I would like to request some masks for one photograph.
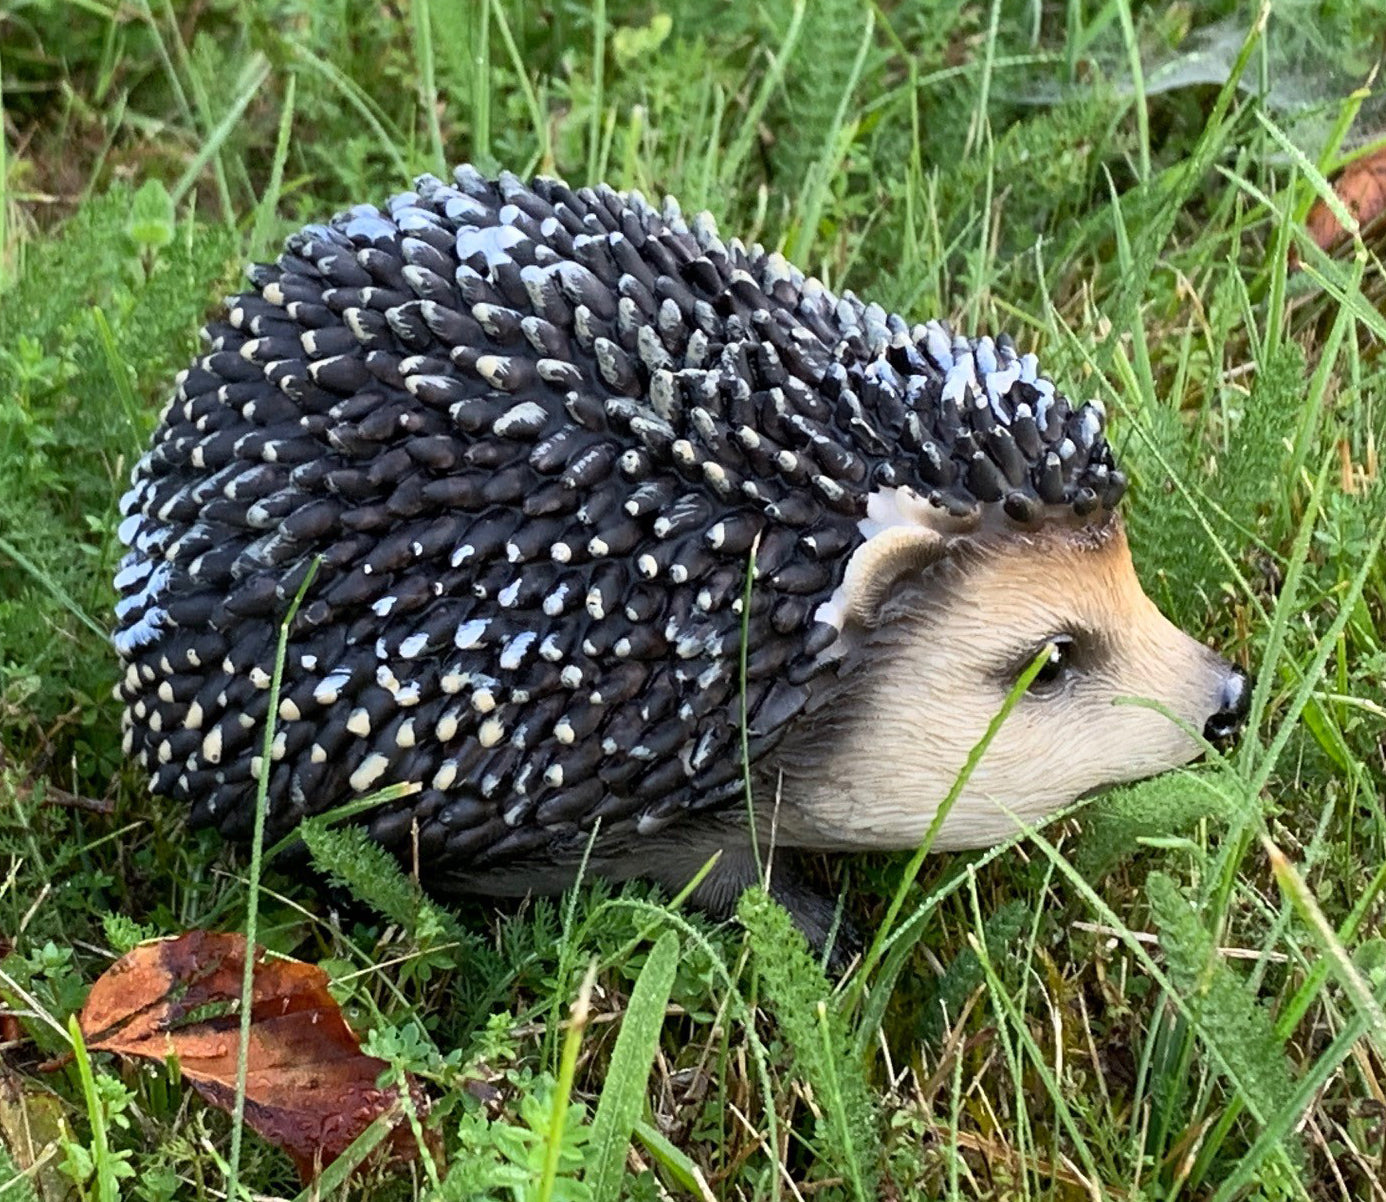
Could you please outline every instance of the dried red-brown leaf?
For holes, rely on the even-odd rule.
[[[1334,190],[1349,213],[1365,228],[1386,216],[1386,147],[1349,164],[1333,182]],[[1306,216],[1306,230],[1316,244],[1325,251],[1331,251],[1349,237],[1326,203],[1318,198]],[[1291,266],[1298,266],[1298,258],[1292,249]]]
[[[256,951],[246,1081],[246,1123],[291,1156],[305,1181],[336,1158],[377,1117],[397,1106],[397,1091],[375,1085],[387,1062],[365,1055],[327,987],[328,978],[321,968],[297,961],[265,958],[263,948]],[[207,1101],[229,1112],[233,1108],[237,1067],[240,995],[246,945],[241,935],[194,931],[174,938],[140,946],[121,958],[95,982],[79,1019],[88,1047],[161,1062],[175,1055],[183,1075]],[[417,1152],[407,1125],[394,1130],[389,1143],[394,1154],[407,1157]],[[421,1111],[426,1103],[421,1090],[411,1082],[411,1094]]]

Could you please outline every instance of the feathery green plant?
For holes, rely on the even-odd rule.
[[[120,548],[114,537],[116,505],[131,464],[167,394],[172,376],[193,350],[198,321],[230,273],[233,242],[223,230],[186,223],[178,230],[167,224],[168,210],[150,216],[154,191],[117,189],[84,207],[56,240],[31,247],[0,305],[0,709],[0,720],[19,753],[75,704],[87,716],[66,726],[51,754],[60,765],[75,757],[75,781],[95,787],[118,763],[109,698],[111,672],[101,636],[114,595],[109,582]],[[130,392],[139,397],[143,414],[128,411]]]
[[[780,188],[790,195],[797,193],[826,151],[824,133],[834,127],[839,104],[852,101],[849,88],[854,82],[851,49],[860,42],[863,29],[870,17],[870,7],[861,0],[809,0],[794,53],[784,72],[783,119],[775,124],[779,132],[773,147],[773,163]],[[787,19],[789,11],[787,5],[782,14]]]
[[[1138,849],[1143,840],[1183,835],[1204,818],[1225,821],[1245,815],[1234,782],[1208,771],[1178,771],[1117,788],[1091,803],[1082,814],[1083,832],[1072,861],[1082,876],[1097,882]]]
[[[1156,871],[1147,880],[1147,893],[1171,979],[1191,1008],[1199,1037],[1217,1046],[1236,1075],[1243,1098],[1252,1113],[1263,1119],[1280,1111],[1293,1095],[1293,1078],[1282,1040],[1275,1033],[1273,1020],[1222,957],[1197,912],[1170,876]]]
[[[778,1028],[791,1052],[793,1068],[809,1083],[821,1115],[816,1124],[822,1147],[819,1157],[845,1176],[852,1195],[860,1202],[875,1198],[879,1173],[880,1149],[875,1110],[870,1090],[853,1053],[849,1031],[822,970],[789,914],[759,886],[744,891],[736,908],[753,953],[753,963]]]

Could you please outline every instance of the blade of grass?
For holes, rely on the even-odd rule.
[[[960,1139],[964,1092],[962,1080],[964,1059],[963,1055],[954,1055],[953,1060],[953,1070],[950,1076],[950,1098],[948,1128],[949,1137],[947,1147],[948,1154],[949,1202],[961,1202],[961,1172],[966,1166],[961,1151]]]
[[[270,64],[263,54],[256,52],[247,63],[241,77],[240,86],[229,108],[220,121],[206,137],[201,147],[186,168],[171,191],[171,197],[175,208],[179,205],[209,160],[217,154],[249,105],[258,93],[270,73]]]
[[[102,176],[105,164],[124,126],[129,96],[128,91],[123,91],[116,97],[111,111],[104,119],[105,133],[102,143],[87,169],[85,182],[77,203],[77,209],[82,210],[90,201]]]
[[[250,252],[253,257],[271,253],[270,230],[275,218],[282,190],[283,176],[288,155],[296,104],[297,74],[290,70],[285,77],[285,88],[270,175],[264,193],[256,207],[250,242]]]
[[[1258,110],[1256,115],[1263,128],[1290,159],[1299,173],[1306,178],[1319,198],[1327,205],[1337,221],[1352,237],[1355,247],[1352,271],[1347,290],[1349,295],[1359,296],[1367,261],[1366,251],[1361,239],[1360,225],[1320,171],[1263,112]],[[1293,443],[1288,473],[1291,479],[1297,476],[1309,453],[1311,438],[1322,410],[1328,381],[1337,362],[1339,351],[1353,315],[1348,307],[1340,306],[1312,378],[1307,402],[1303,407]]]
[[[587,183],[592,186],[598,182],[598,173],[601,156],[604,92],[604,73],[606,46],[606,0],[592,0],[593,44],[592,66],[593,78],[588,140]]]
[[[1285,304],[1289,270],[1289,248],[1291,244],[1291,224],[1287,221],[1274,221],[1270,261],[1270,284],[1265,301],[1266,323],[1265,334],[1261,347],[1260,358],[1262,362],[1269,361],[1279,350],[1282,344],[1285,318]],[[1285,190],[1287,196],[1294,196],[1298,176],[1292,171]]]
[[[594,179],[601,180],[606,178],[610,170],[611,150],[614,140],[619,108],[614,104],[606,110],[603,121],[599,152]]]
[[[837,1139],[839,1145],[845,1153],[846,1173],[851,1184],[853,1196],[860,1202],[868,1202],[870,1196],[865,1183],[865,1176],[847,1114],[847,1109],[838,1075],[837,1057],[838,1053],[837,1043],[831,1028],[826,1000],[817,1002],[816,1013],[818,1035],[822,1042],[824,1089],[825,1096],[822,1103],[838,1132]]]
[[[1289,625],[1300,611],[1295,603],[1304,575],[1313,533],[1320,517],[1330,464],[1326,459],[1310,491],[1282,578],[1282,583],[1276,606],[1269,616],[1266,638],[1249,705],[1247,731],[1252,740],[1257,740],[1284,650]],[[1248,741],[1247,756],[1260,749],[1257,742]]]
[[[68,1018],[68,1031],[91,1131],[92,1146],[91,1151],[95,1177],[95,1202],[120,1202],[121,1194],[110,1145],[105,1112],[97,1092],[94,1072],[89,1052],[84,1041],[77,1015],[73,1013]]]
[[[37,564],[21,552],[4,537],[0,535],[0,554],[14,561],[22,571],[70,612],[90,631],[104,642],[109,636],[109,631],[95,621],[68,595],[66,591]]]
[[[595,982],[598,964],[595,957],[589,965],[570,1010],[570,1018],[563,1045],[557,1080],[552,1099],[550,1119],[546,1136],[544,1164],[536,1193],[536,1202],[552,1202],[563,1145],[563,1140],[582,1039],[590,1016],[590,1001]]]
[[[1268,782],[1289,740],[1295,723],[1311,699],[1320,677],[1339,639],[1353,616],[1353,610],[1362,594],[1386,538],[1386,525],[1375,532],[1362,559],[1362,563],[1339,602],[1339,610],[1330,626],[1320,637],[1318,645],[1298,688],[1283,712],[1280,725],[1249,785],[1253,795],[1258,795]]]
[[[722,849],[718,849],[674,896],[663,904],[670,913],[679,911],[707,877],[713,871],[723,855]],[[617,966],[625,962],[638,946],[651,940],[662,923],[651,923],[638,931],[620,947],[606,956],[601,963],[602,969]],[[619,904],[619,900],[601,902],[589,914],[583,924],[576,942],[584,943],[595,924],[599,923],[608,908]]]
[[[1212,514],[1232,525],[1237,525],[1206,491],[1187,482],[1161,449],[1159,442],[1136,413],[1128,413],[1127,417],[1131,430],[1142,442],[1146,451],[1174,487],[1175,492],[1189,509],[1213,547],[1243,597],[1262,621],[1267,615],[1258,593],[1250,584],[1237,559],[1217,535],[1208,515]],[[1049,302],[1045,302],[1053,327],[1061,336],[1066,347],[1078,356],[1079,362],[1093,373],[1089,380],[1104,390],[1107,398],[1114,406],[1121,403],[1122,393],[1103,373],[1095,357]],[[1118,345],[1112,356],[1123,386],[1136,392],[1138,388],[1134,370]],[[1263,544],[1261,549],[1273,554],[1273,550]]]
[[[1263,1125],[1252,1145],[1233,1170],[1219,1185],[1209,1202],[1231,1202],[1235,1198],[1252,1196],[1241,1192],[1257,1181],[1263,1165],[1273,1152],[1280,1148],[1333,1074],[1350,1054],[1367,1026],[1366,1020],[1359,1013],[1346,1025],[1297,1082],[1293,1094],[1284,1106]]]
[[[68,1036],[72,1041],[72,1060],[78,1070],[78,1079],[82,1085],[82,1101],[86,1103],[87,1120],[91,1125],[91,1161],[96,1171],[96,1202],[121,1202],[121,1186],[115,1170],[115,1158],[111,1154],[111,1138],[105,1126],[105,1111],[96,1090],[96,1075],[91,1068],[91,1055],[82,1036],[82,1026],[74,1013],[68,1016]]]
[[[756,877],[763,885],[766,881],[766,867],[763,863],[757,831],[753,793],[749,744],[749,719],[747,689],[749,626],[752,603],[752,592],[756,574],[756,559],[759,543],[759,533],[754,538],[748,554],[745,583],[743,588],[738,673],[740,749],[743,783],[749,838],[756,869]]]
[[[645,1093],[680,955],[679,939],[672,931],[666,931],[655,943],[633,987],[610,1060],[593,1123],[586,1181],[596,1202],[615,1202],[620,1194],[626,1159],[633,1131],[643,1106]]]
[[[817,229],[824,203],[834,172],[844,153],[842,139],[847,109],[858,86],[871,45],[874,31],[874,10],[868,9],[860,43],[831,124],[823,142],[823,151],[818,161],[810,168],[804,188],[800,192],[797,208],[799,219],[789,256],[799,262],[807,262],[817,235]]]
[[[471,105],[472,131],[472,155],[483,170],[490,168],[493,162],[490,141],[490,108],[491,86],[490,45],[490,21],[493,10],[492,0],[482,0],[473,6],[472,45],[472,92]]]
[[[992,0],[986,33],[984,37],[979,71],[980,81],[966,140],[962,152],[964,157],[971,155],[984,140],[990,144],[990,94],[995,68],[997,39],[1001,6],[1000,0]],[[982,205],[982,212],[988,211],[990,205]]]
[[[1146,947],[1122,919],[1043,834],[1015,814],[1014,821],[1025,828],[1031,844],[1049,859],[1077,894],[1090,908],[1095,916],[1127,950],[1165,996],[1168,1003],[1185,1022],[1198,1026],[1198,1021],[1189,1001],[1177,988]],[[1228,1061],[1215,1041],[1204,1041],[1203,1045],[1218,1069],[1245,1100],[1248,1110],[1260,1125],[1270,1120],[1253,1101],[1255,1095]],[[1290,1181],[1297,1178],[1284,1146],[1278,1143],[1273,1150],[1279,1157]]]
[[[1327,959],[1321,959],[1314,964],[1300,987],[1285,1005],[1277,1019],[1277,1031],[1287,1038],[1307,1013],[1317,993],[1330,973],[1330,965]],[[1382,864],[1368,885],[1356,899],[1352,910],[1336,934],[1337,941],[1345,946],[1354,939],[1366,915],[1386,885],[1386,864]]]
[[[1308,158],[1264,111],[1258,108],[1255,113],[1258,122],[1311,186],[1317,197],[1325,203],[1341,227],[1355,240],[1360,240],[1361,225],[1315,163],[1311,162]]]
[[[8,167],[6,127],[6,111],[4,101],[4,56],[0,53],[0,292],[4,289],[9,277],[8,260]]]
[[[1137,317],[1127,328],[1131,334],[1137,396],[1145,413],[1152,413],[1157,403],[1157,393],[1152,370],[1144,321]],[[1136,270],[1128,230],[1115,184],[1109,172],[1104,172],[1108,186],[1117,253],[1118,266],[1124,275]],[[1175,390],[1172,394],[1171,404],[1178,405],[1181,393]]]
[[[730,189],[757,136],[761,120],[772,96],[781,85],[786,67],[792,56],[800,34],[806,9],[806,0],[795,0],[787,29],[779,47],[771,57],[769,64],[732,144],[724,154],[718,174],[718,181],[724,189]]]
[[[144,443],[146,435],[140,417],[140,404],[135,394],[128,365],[121,359],[114,336],[104,311],[98,306],[93,306],[89,311],[101,346],[103,358],[132,435],[129,445],[129,449],[136,449]]]
[[[699,1166],[685,1153],[654,1127],[642,1120],[635,1124],[634,1134],[655,1161],[661,1165],[675,1180],[680,1187],[704,1202],[717,1202]]]
[[[401,180],[409,178],[410,171],[398,148],[403,142],[403,138],[373,100],[358,85],[331,62],[294,43],[295,61],[321,77],[352,107],[371,129],[383,154],[390,161],[395,172]]]
[[[968,870],[977,871],[1012,851],[1023,839],[1023,834],[1018,833],[969,861],[942,884],[929,893],[909,915],[903,919],[886,941],[877,977],[863,1006],[858,1028],[857,1050],[864,1055],[884,1021],[895,983],[906,966],[917,942],[923,936],[925,920],[966,883]],[[1057,812],[1053,817],[1056,822],[1084,807],[1086,800]]]
[[[1049,659],[1050,652],[1047,645],[1024,670],[1010,690],[1001,708],[991,720],[982,736],[969,753],[948,794],[940,804],[920,846],[906,866],[884,918],[846,995],[846,1004],[853,1007],[859,999],[872,971],[880,960],[906,897],[953,806],[1003,724]],[[861,1032],[859,1038],[873,1039],[874,1033]],[[867,1048],[859,1043],[858,1051],[864,1053]]]
[[[493,11],[496,24],[526,105],[539,149],[537,155],[541,171],[552,171],[553,154],[549,123],[545,118],[535,90],[529,75],[529,70],[517,45],[502,4],[495,6]]]
[[[1294,670],[1301,673],[1296,693],[1282,714],[1280,726],[1258,762],[1248,758],[1260,749],[1252,744],[1243,761],[1256,766],[1246,785],[1247,797],[1260,798],[1300,716],[1310,699],[1336,642],[1351,617],[1351,611],[1364,585],[1386,530],[1379,533],[1361,573],[1360,580],[1348,598],[1340,603],[1340,611],[1321,640],[1307,671],[1294,664]],[[1311,494],[1310,506],[1300,527],[1277,605],[1271,617],[1271,631],[1263,657],[1262,676],[1272,676],[1283,652],[1286,628],[1299,612],[1294,600],[1306,568],[1310,537],[1319,511],[1331,461],[1327,455]],[[1212,884],[1212,905],[1216,914],[1225,915],[1231,903],[1237,877],[1253,837],[1252,823],[1241,823],[1228,839],[1206,879]],[[1269,682],[1254,685],[1250,714],[1259,724],[1269,697]]]
[[[272,751],[290,629],[300,607],[316,576],[320,561],[314,558],[280,625],[261,746],[261,762],[256,781],[254,821],[248,875],[245,929],[246,945],[240,1002],[236,1081],[232,1114],[232,1139],[226,1178],[228,1199],[236,1199],[245,1119],[246,1094],[259,897],[268,802],[269,779],[273,766]]]
[[[339,1195],[353,1175],[390,1134],[404,1114],[404,1103],[400,1099],[379,1115],[309,1184],[294,1197],[293,1202],[318,1202],[322,1199]]]
[[[304,819],[301,826],[311,826],[326,829],[344,822],[389,802],[419,793],[424,788],[420,781],[398,783]],[[295,829],[265,851],[265,862],[271,862],[282,852],[301,840],[299,830]]]
[[[412,7],[415,61],[418,69],[418,85],[431,145],[434,169],[440,177],[447,173],[447,165],[439,115],[439,100],[436,82],[431,0],[414,0]],[[489,74],[486,81],[489,88]]]
[[[1301,271],[1305,277],[1329,296],[1337,304],[1348,309],[1353,319],[1380,339],[1386,340],[1386,317],[1361,293],[1355,258],[1351,276],[1344,280],[1339,264],[1330,258],[1310,239],[1300,231],[1296,231],[1302,254]]]
[[[1137,176],[1143,184],[1149,181],[1151,168],[1149,116],[1140,48],[1131,9],[1130,0],[1117,0],[1117,12],[1127,56],[1132,85],[1132,101],[1136,111],[1138,150]]]
[[[206,82],[187,49],[172,0],[162,0],[163,12],[179,70],[190,88],[194,105],[194,128],[205,137],[211,137],[217,125]],[[229,228],[233,228],[236,220],[235,206],[232,198],[225,162],[219,145],[211,159],[214,178],[222,208],[222,219]],[[243,163],[237,161],[243,182],[248,186]]]
[[[1331,971],[1329,958],[1321,957],[1312,964],[1303,982],[1276,1016],[1274,1030],[1281,1042],[1288,1040],[1318,996]],[[1234,1127],[1243,1107],[1241,1097],[1234,1097],[1205,1141],[1187,1181],[1192,1190],[1201,1186],[1228,1132]],[[1336,933],[1339,942],[1345,946],[1354,938],[1361,923],[1386,885],[1386,864],[1382,864],[1367,887],[1356,900],[1350,914]],[[1258,1153],[1262,1142],[1259,1138],[1242,1163],[1256,1167],[1264,1158],[1264,1149]],[[1336,1063],[1329,1049],[1315,1063],[1309,1077],[1325,1062]],[[1358,1036],[1367,1029],[1359,1014]],[[1302,1090],[1305,1077],[1301,1078],[1298,1092]],[[1349,1042],[1348,1051],[1356,1040],[1356,1036]],[[1269,1126],[1279,1127],[1274,1119]]]
[[[1088,1183],[1094,1187],[1101,1178],[1096,1162],[1065,1098],[1065,1092],[1054,1076],[1030,1030],[1024,1014],[1001,981],[992,962],[984,939],[979,937],[985,926],[977,893],[975,872],[968,871],[968,888],[973,914],[974,930],[968,933],[967,941],[982,968],[991,997],[1008,1021],[1054,1107],[1056,1113],[1086,1171]],[[1025,1077],[1024,1072],[1015,1072],[1014,1079],[1019,1090]]]
[[[1263,833],[1262,843],[1277,881],[1283,893],[1309,929],[1322,954],[1327,958],[1330,968],[1366,1023],[1368,1032],[1380,1055],[1386,1052],[1386,1013],[1369,984],[1362,976],[1345,947],[1338,939],[1302,876],[1273,841]]]
[[[153,43],[179,112],[188,127],[189,136],[195,136],[199,132],[197,117],[189,100],[179,72],[166,46],[163,34],[153,13],[148,0],[137,0],[138,10],[150,32]],[[216,167],[218,188],[223,220],[230,226],[234,221],[234,212],[228,187],[219,159]],[[179,49],[183,50],[181,38],[177,35],[176,20],[174,26],[174,40]],[[116,18],[116,14],[113,10],[107,17],[113,22]]]
[[[30,1016],[40,1021],[56,1035],[60,1044],[72,1044],[71,1032],[50,1012],[48,1008],[9,973],[0,967],[0,983],[19,1000],[28,1011]]]
[[[974,57],[964,64],[941,68],[919,76],[914,86],[920,90],[935,88],[945,83],[969,76],[980,71],[984,60]],[[1038,53],[1011,56],[997,55],[991,61],[992,74],[1001,69],[1029,69],[1054,65],[1063,61],[1062,56],[1048,53]],[[868,103],[862,111],[870,111],[885,100]]]
[[[1140,240],[1134,252],[1135,270],[1123,273],[1107,306],[1114,329],[1121,330],[1133,328],[1138,318],[1137,311],[1146,286],[1160,254],[1195,188],[1219,155],[1237,122],[1235,117],[1229,120],[1228,114],[1242,78],[1263,35],[1270,15],[1270,0],[1262,0],[1259,10],[1220,89],[1201,134],[1192,151],[1181,164],[1144,187],[1161,187],[1158,203],[1143,226]],[[1121,340],[1110,339],[1103,358],[1109,357]]]
[[[765,1142],[768,1156],[781,1146],[779,1122],[770,1072],[768,1052],[756,1029],[753,1005],[747,1002],[726,962],[707,936],[680,914],[670,912],[666,907],[633,898],[616,898],[603,903],[605,907],[628,910],[648,920],[651,931],[661,925],[671,926],[686,944],[699,950],[705,957],[726,993],[726,1008],[744,1031],[764,1106],[763,1118],[766,1128]],[[780,1176],[772,1172],[770,1176],[770,1196],[777,1202],[782,1193]]]
[[[593,824],[586,841],[576,875],[566,892],[559,943],[559,953],[556,977],[559,986],[552,991],[549,1007],[551,1017],[546,1034],[545,1055],[546,1060],[555,1052],[557,1045],[552,1043],[562,1030],[561,1013],[566,992],[566,984],[572,977],[575,963],[582,946],[575,937],[578,904],[587,875],[591,853],[601,833],[602,824],[600,816]]]

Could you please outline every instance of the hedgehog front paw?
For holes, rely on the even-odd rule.
[[[843,976],[862,952],[864,945],[861,933],[845,912],[839,915],[837,903],[833,898],[805,883],[794,869],[776,862],[771,876],[770,895],[786,909],[829,975],[835,977]]]
[[[835,900],[806,883],[793,856],[781,849],[774,851],[770,870],[769,893],[789,914],[808,942],[815,955],[825,962],[827,970],[834,976],[843,975],[864,947],[859,932],[845,915],[839,916]],[[691,903],[716,920],[732,918],[742,891],[760,883],[760,866],[747,839],[721,841],[719,859],[689,897]],[[667,871],[656,870],[650,874],[670,888],[680,889],[692,874],[688,872],[681,881],[672,879]],[[706,861],[706,856],[698,864],[699,870]],[[684,867],[690,862],[685,856]]]

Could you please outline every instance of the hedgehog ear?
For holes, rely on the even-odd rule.
[[[843,580],[845,613],[864,628],[875,628],[881,624],[883,606],[892,595],[895,585],[908,574],[921,571],[941,559],[946,553],[947,541],[941,533],[927,525],[893,526],[869,538],[852,556]]]

